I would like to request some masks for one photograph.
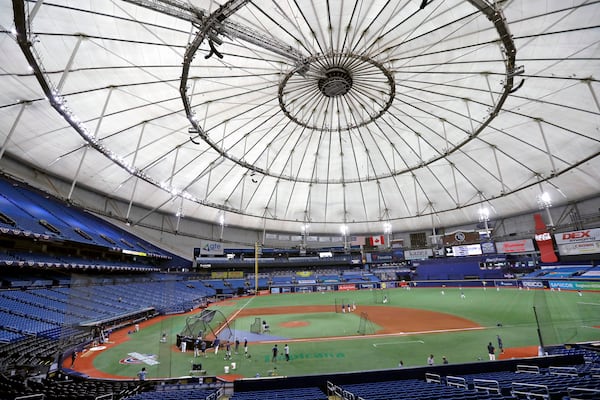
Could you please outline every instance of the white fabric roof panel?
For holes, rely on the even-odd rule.
[[[340,225],[347,224],[351,233],[380,233],[384,222],[390,222],[394,231],[431,228],[432,215],[439,227],[477,222],[479,208],[490,208],[492,218],[538,209],[537,196],[546,190],[556,204],[598,195],[600,179],[600,87],[597,75],[600,70],[600,4],[595,2],[550,0],[492,2],[487,0],[371,1],[165,1],[161,0],[13,2],[0,2],[1,43],[0,140],[6,153],[66,179],[156,210],[214,222],[222,214],[226,224],[260,230],[299,232],[302,224],[311,223],[311,232],[339,234]],[[192,42],[204,38],[185,75],[185,54]],[[16,33],[21,29],[32,45],[20,48]],[[514,72],[506,46],[515,44]],[[37,65],[29,67],[24,54],[30,49]],[[19,9],[24,10],[25,25],[19,25]],[[209,41],[223,57],[210,53]],[[180,89],[182,78],[187,82],[183,98]],[[44,93],[44,83],[54,92]]]

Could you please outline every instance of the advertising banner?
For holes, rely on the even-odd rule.
[[[554,236],[557,244],[567,244],[589,242],[600,242],[600,228],[594,228],[596,229],[591,229],[559,233],[555,234]]]
[[[201,243],[200,250],[200,254],[203,255],[222,255],[224,254],[223,247],[222,243],[218,242],[202,240]]]
[[[303,285],[311,284],[315,284],[317,283],[315,279],[298,279],[297,282],[298,284]]]
[[[600,241],[596,241],[594,242],[571,243],[565,244],[559,244],[558,247],[559,253],[562,255],[582,255],[589,254],[600,253]]]
[[[496,253],[496,250],[494,242],[485,242],[481,243],[481,249],[483,254],[491,254]]]
[[[482,253],[480,244],[470,244],[466,245],[454,246],[449,247],[445,247],[445,252],[446,256],[453,257],[451,256],[458,257],[477,255],[481,255]]]
[[[361,289],[372,289],[377,287],[378,286],[374,283],[361,283],[360,286]]]
[[[513,253],[534,252],[535,250],[532,239],[523,239],[519,240],[500,242],[496,242],[496,248],[498,253]]]
[[[356,290],[356,288],[355,284],[342,284],[338,285],[338,290]]]
[[[379,252],[365,253],[365,258],[368,263],[387,263],[403,261],[404,259],[404,251],[401,249],[395,249],[391,252]]]
[[[416,250],[405,250],[404,254],[404,258],[407,260],[421,260],[433,257],[433,253],[432,249],[418,249]]]
[[[330,291],[334,290],[334,287],[329,285],[325,286],[317,286],[316,285],[315,290],[319,292]]]
[[[522,281],[522,286],[526,288],[531,288],[540,289],[544,288],[544,285],[542,281]]]
[[[442,236],[442,244],[445,246],[461,245],[466,244],[478,242],[480,238],[479,232],[466,232],[460,231],[452,233]]]
[[[515,287],[517,286],[517,282],[513,280],[507,281],[502,280],[500,281],[495,281],[495,286],[506,287]]]
[[[558,233],[554,235],[554,237],[558,246],[559,253],[562,255],[580,255],[600,253],[600,228],[594,228],[596,229],[591,229]]]
[[[568,290],[600,290],[600,281],[595,282],[591,281],[550,281],[549,284],[551,288],[558,288]]]

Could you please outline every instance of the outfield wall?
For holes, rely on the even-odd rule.
[[[577,290],[594,291],[600,291],[600,280],[590,281],[566,279],[560,280],[530,279],[484,279],[462,280],[445,280],[439,279],[435,280],[415,281],[391,281],[383,282],[337,283],[304,285],[274,285],[269,288],[268,294],[292,293],[321,292],[363,290],[386,289],[390,289],[402,287],[419,288],[445,287],[450,288],[480,288],[493,289],[508,288],[541,289]]]
[[[369,290],[398,288],[402,287],[419,288],[445,287],[450,288],[476,288],[495,289],[508,288],[539,289],[549,289],[593,291],[600,291],[600,280],[589,280],[591,281],[565,279],[561,280],[533,279],[485,279],[463,280],[441,280],[394,281],[378,282],[357,282],[304,284],[290,285],[273,285],[268,290],[268,294],[315,292],[340,291]]]

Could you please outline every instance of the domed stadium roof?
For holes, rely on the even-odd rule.
[[[254,229],[298,232],[308,222],[314,232],[337,232],[344,223],[352,233],[381,232],[385,223],[395,231],[457,225],[475,222],[481,212],[494,218],[537,210],[544,192],[556,204],[598,196],[600,192],[600,3],[592,1],[536,0],[524,1],[459,0],[243,1],[126,0],[122,1],[13,0],[1,2],[0,144],[2,153],[78,185],[163,212]]]

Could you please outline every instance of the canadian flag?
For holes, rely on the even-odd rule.
[[[380,236],[371,236],[369,239],[370,245],[373,246],[380,246],[385,244],[385,239],[383,235],[378,235]]]

